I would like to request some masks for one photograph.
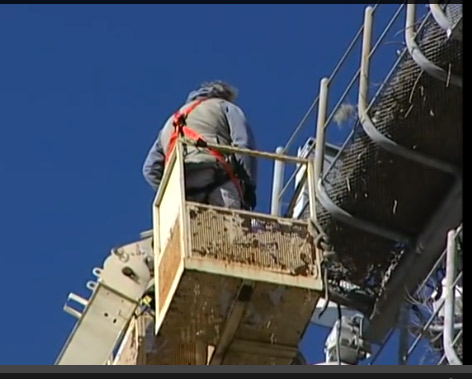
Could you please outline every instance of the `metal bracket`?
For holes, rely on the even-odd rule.
[[[103,269],[97,268],[93,270],[94,275],[98,278],[97,282],[89,282],[86,286],[93,292],[89,301],[71,293],[68,298],[84,306],[84,311],[80,312],[66,305],[63,310],[79,319],[56,361],[55,365],[105,365],[109,360],[126,327],[132,318],[139,303],[151,279],[151,275],[146,258],[153,252],[150,248],[150,238],[114,249],[104,262]]]

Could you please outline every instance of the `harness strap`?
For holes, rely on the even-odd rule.
[[[213,156],[219,161],[229,178],[237,188],[241,201],[244,199],[244,193],[240,182],[232,166],[227,161],[224,155],[218,151],[205,146],[206,142],[202,136],[194,130],[190,128],[186,125],[186,120],[189,115],[196,107],[202,103],[205,99],[201,99],[196,101],[182,112],[178,111],[174,114],[173,124],[174,130],[170,138],[168,152],[165,157],[165,162],[167,162],[172,152],[179,137],[186,137],[200,144],[201,147],[206,147],[208,151]]]

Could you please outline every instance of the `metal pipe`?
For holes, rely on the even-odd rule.
[[[431,325],[429,328],[430,331],[441,333],[444,331],[444,326],[442,325]],[[453,325],[453,329],[456,330],[462,329],[463,328],[463,324],[461,321],[460,323],[456,323]]]
[[[369,6],[365,9],[364,24],[364,28],[362,48],[361,59],[360,78],[359,87],[358,106],[359,116],[361,113],[365,109],[364,105],[368,104],[368,100],[369,92],[368,94],[369,72],[369,63],[372,40],[373,12],[373,8]]]
[[[314,180],[315,185],[321,177],[323,173],[324,147],[325,143],[325,125],[327,112],[328,98],[328,92],[329,78],[323,78],[320,83],[319,105],[318,112],[316,135],[315,148]]]
[[[356,81],[359,77],[360,73],[360,67],[353,77],[325,122],[325,129],[334,117],[339,107],[343,102]],[[371,48],[370,56],[372,56],[376,51],[401,12],[405,4],[402,4],[397,10],[372,49]],[[291,138],[284,148],[287,150],[291,144],[293,139],[316,105],[318,104],[319,96],[318,96],[309,109],[293,134]],[[298,167],[288,180],[281,192],[281,196],[285,193],[292,181],[294,180],[300,169]],[[348,49],[348,53],[352,49],[364,29],[364,24],[362,26]],[[338,66],[328,80],[328,85],[332,81],[339,67]],[[306,176],[304,176],[300,182],[300,186],[305,185]],[[307,152],[307,156],[312,152],[316,145],[313,145]],[[374,5],[374,12],[377,7],[379,4]],[[341,58],[345,60],[345,57]],[[288,215],[290,212],[287,212]]]
[[[439,303],[437,308],[430,317],[427,322],[420,331],[418,335],[410,347],[407,353],[407,357],[406,358],[408,359],[416,348],[421,339],[424,335],[424,334],[431,326],[434,320],[437,316],[441,310],[445,303],[444,299]],[[462,276],[461,272],[456,279],[453,285],[454,286],[457,284]]]
[[[324,133],[326,124],[326,120],[328,99],[328,87],[330,80],[329,78],[323,78],[320,82],[320,89],[318,99],[318,113],[317,118],[316,139],[314,144],[307,150],[307,157],[309,157],[314,148],[315,154],[315,158],[314,179],[316,180],[321,177],[323,168],[324,150]],[[295,190],[295,193],[292,199],[290,208],[292,209],[306,182],[307,176],[305,171]],[[281,191],[280,196],[284,194],[288,188],[291,182],[296,176],[302,167],[297,167],[288,181]],[[322,141],[320,145],[319,141]]]
[[[298,168],[297,166],[287,182],[285,184],[281,190],[279,194],[279,200],[285,194],[289,187],[291,183],[295,178],[296,176],[300,171],[302,167],[298,165]],[[301,187],[305,184],[306,174],[305,172],[296,187],[294,196],[292,196],[296,198],[298,197],[301,190]],[[299,192],[298,187],[300,187],[300,191]]]
[[[393,154],[398,155],[404,158],[441,171],[449,173],[459,178],[460,172],[455,166],[432,157],[427,156],[405,147],[397,143],[384,135],[377,129],[368,113],[369,96],[368,92],[369,84],[370,63],[372,36],[372,31],[373,19],[371,7],[366,7],[365,19],[364,36],[362,48],[361,67],[361,72],[359,84],[358,111],[360,123],[365,132],[374,143],[383,149]]]
[[[419,286],[417,292],[421,290],[425,286],[427,282],[438,268],[441,263],[446,256],[447,251],[447,247],[441,255],[437,260],[433,267],[429,272],[428,274]],[[462,225],[461,225],[457,228],[456,232],[456,236],[459,235],[462,230]]]
[[[313,220],[318,221],[317,217],[316,208],[316,199],[315,174],[314,163],[310,161],[307,165],[306,171],[307,169],[308,184],[309,202],[310,216]]]
[[[463,330],[460,330],[455,338],[453,342],[453,345],[454,347],[462,336],[463,332]],[[447,358],[445,354],[443,354],[439,362],[438,361],[438,365],[442,365],[442,364]]]
[[[401,4],[387,25],[379,38],[372,49],[370,50],[369,59],[376,51],[397,19],[401,11],[405,4]],[[336,105],[333,109],[326,122],[326,126],[330,123],[339,107],[344,101],[347,95],[352,88],[355,82],[359,77],[361,70],[360,67],[356,73],[351,80],[344,92],[341,96]]]
[[[441,8],[440,4],[430,2],[429,7],[431,11],[431,13],[433,17],[439,26],[446,31],[450,31],[451,29],[451,25],[447,17]]]
[[[457,355],[452,345],[453,340],[455,311],[454,280],[456,269],[455,263],[456,255],[456,232],[452,230],[448,232],[447,239],[446,271],[445,282],[446,280],[445,292],[445,303],[444,326],[443,343],[447,359],[450,365],[462,365],[461,361]]]
[[[343,144],[339,151],[330,164],[327,169],[324,169],[324,173],[323,174],[320,178],[321,182],[323,182],[328,173],[334,166],[337,162],[340,156],[354,134],[354,128],[350,133],[348,137]],[[291,212],[293,209],[295,205],[295,201],[296,200],[292,199],[285,214],[286,214],[287,217]],[[304,182],[303,179],[307,177],[304,176],[300,181],[297,188],[297,190],[299,186],[301,188]],[[309,204],[304,204],[306,205],[302,208],[301,213],[305,212],[308,205]]]
[[[362,33],[363,25],[362,25],[348,47],[341,58],[338,62],[335,68],[329,77],[328,82],[331,82],[335,77],[354,47]],[[316,106],[319,101],[319,95],[313,102],[309,109],[304,116],[295,130],[292,134],[285,146],[285,150],[288,150],[295,139],[296,136],[301,129],[311,113]],[[374,8],[375,10],[379,4],[376,4]]]
[[[285,165],[283,161],[279,160],[274,160],[274,169],[273,182],[272,193],[271,214],[275,216],[280,216],[281,212],[281,206],[280,195],[283,184],[284,175],[284,171]],[[284,155],[284,148],[279,146],[276,150],[276,155]]]
[[[395,72],[395,71],[399,64],[408,52],[408,48],[404,49],[403,49],[395,62],[392,66],[389,72],[386,76],[382,83],[377,90],[375,95],[373,97],[366,111],[370,111],[371,108],[379,97],[382,92],[385,88],[385,87],[389,82]],[[425,27],[427,23],[428,18],[426,17],[425,17],[419,26],[417,31],[418,33],[422,31]]]
[[[260,158],[275,160],[281,160],[287,162],[293,163],[306,164],[309,160],[302,158],[298,157],[267,152],[248,149],[235,146],[224,145],[211,143],[206,143],[205,147],[218,151],[222,153],[234,153]],[[195,146],[197,143],[191,140],[187,140],[180,142],[183,144],[187,144]]]
[[[307,179],[307,174],[306,169],[295,189],[288,206],[285,212],[285,217],[291,217],[293,211],[297,201],[303,190]],[[283,189],[282,192],[280,196],[280,198],[285,191]],[[289,183],[289,181],[286,186],[287,187]]]
[[[405,34],[406,45],[411,56],[418,66],[434,78],[441,80],[446,83],[450,83],[461,88],[462,88],[462,78],[456,75],[450,74],[440,67],[436,65],[427,58],[425,56],[416,42],[414,28],[416,16],[416,3],[408,3],[407,8],[407,12]]]

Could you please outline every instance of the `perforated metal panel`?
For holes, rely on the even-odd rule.
[[[451,2],[447,2],[447,5],[443,8],[445,9],[445,13],[452,25],[455,25],[461,18],[462,20],[463,10],[463,4],[451,4]]]
[[[239,263],[255,268],[267,269],[289,274],[311,276],[318,276],[316,253],[309,236],[306,222],[271,217],[215,208],[197,204],[189,204],[188,208],[190,223],[190,254],[194,257],[203,257],[229,263]]]

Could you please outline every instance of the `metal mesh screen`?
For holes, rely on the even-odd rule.
[[[443,11],[445,11],[445,13],[452,25],[455,25],[462,17],[462,8],[463,4],[452,4],[448,1],[447,4],[444,8],[443,6]]]
[[[272,270],[279,272],[300,275],[316,275],[316,267],[310,267],[316,264],[315,249],[310,240],[306,223],[301,221],[282,219],[217,208],[196,204],[189,203],[187,207],[190,221],[190,233],[191,255],[195,257],[202,257],[214,259],[219,261],[245,264],[253,267]]]
[[[330,197],[337,205],[356,216],[413,236],[420,233],[453,182],[449,176],[391,154],[381,149],[359,128],[344,150],[339,160],[325,178],[324,185]],[[370,114],[380,132],[402,145],[461,167],[462,163],[462,90],[432,77],[422,71],[407,53],[400,62],[371,109]],[[338,261],[331,266],[332,276],[349,281],[362,287],[377,298],[388,279],[392,264],[396,263],[405,247],[335,221],[327,211],[318,204],[318,215],[320,223],[329,237],[338,255]],[[448,40],[445,33],[430,16],[417,40],[424,55],[431,61],[452,74],[462,75],[462,44],[456,41]]]

